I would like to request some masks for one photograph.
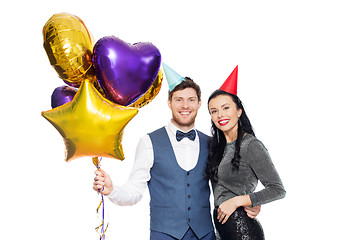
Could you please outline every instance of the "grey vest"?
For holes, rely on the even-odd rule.
[[[197,130],[200,142],[200,150],[197,165],[191,170],[187,172],[178,165],[170,140],[164,127],[149,134],[153,146],[154,156],[154,164],[150,171],[151,178],[148,184],[151,199],[150,202],[150,229],[154,231],[165,233],[178,239],[181,239],[190,226],[199,239],[214,229],[211,220],[209,197],[210,193],[208,181],[204,178],[206,165],[208,154],[208,143],[209,137]]]

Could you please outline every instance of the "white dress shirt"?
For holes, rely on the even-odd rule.
[[[148,134],[141,138],[137,146],[133,168],[127,182],[121,186],[115,186],[113,192],[107,196],[112,202],[118,205],[125,206],[133,205],[140,201],[146,188],[147,184],[151,177],[150,172],[154,162],[154,154],[151,140]],[[178,142],[176,139],[176,131],[179,130],[170,120],[169,124],[165,128],[168,135],[176,157],[176,159],[180,167],[186,171],[189,171],[195,167],[197,163],[199,154],[199,138],[197,132],[194,142],[187,138],[185,138]]]

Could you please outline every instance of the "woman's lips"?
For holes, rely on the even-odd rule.
[[[224,126],[229,123],[230,119],[225,119],[218,121],[218,122],[220,126]]]

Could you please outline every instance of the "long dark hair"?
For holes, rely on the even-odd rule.
[[[218,167],[222,159],[226,143],[225,135],[221,130],[217,128],[213,121],[211,129],[212,136],[209,142],[209,150],[208,161],[206,169],[206,178],[217,182]],[[231,161],[233,168],[233,170],[237,170],[239,167],[241,157],[240,154],[240,148],[244,133],[249,133],[255,136],[252,126],[248,118],[242,103],[238,96],[229,93],[221,90],[215,90],[210,96],[208,100],[208,106],[210,101],[210,100],[220,95],[226,95],[230,96],[236,105],[237,109],[241,109],[242,113],[238,121],[238,127],[237,138],[235,144],[235,150],[234,157]]]

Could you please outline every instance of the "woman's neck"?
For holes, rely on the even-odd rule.
[[[238,134],[237,129],[235,132],[227,133],[224,132],[224,135],[227,143],[231,143],[235,141],[236,140],[238,135],[237,132]],[[247,134],[245,131],[243,134],[243,136],[244,138]]]
[[[227,143],[229,143],[234,142],[237,138],[238,132],[237,134],[237,129],[235,130],[236,129],[231,130],[233,131],[223,132]]]

